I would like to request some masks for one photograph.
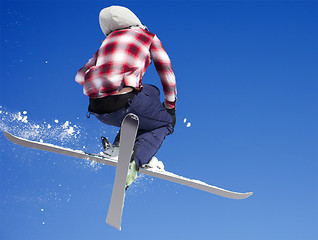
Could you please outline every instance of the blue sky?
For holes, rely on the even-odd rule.
[[[100,135],[113,139],[118,129],[103,125],[93,118],[86,119],[87,99],[82,93],[82,89],[74,80],[75,73],[96,51],[104,38],[98,23],[98,14],[102,8],[112,5],[122,5],[131,9],[151,31],[157,34],[171,58],[177,79],[178,95],[176,132],[167,138],[157,156],[165,165],[166,170],[188,177],[195,178],[220,187],[241,192],[253,191],[255,195],[245,200],[230,200],[166,181],[142,176],[126,195],[121,233],[107,225],[105,221],[111,195],[115,172],[113,167],[93,164],[80,160],[25,148],[10,143],[0,133],[0,201],[0,239],[124,239],[134,237],[140,239],[258,239],[300,239],[313,240],[318,238],[317,94],[317,44],[318,40],[317,1],[1,1],[1,84],[0,101],[1,131],[7,130],[30,139],[96,152],[101,150]],[[142,81],[160,86],[160,81],[152,65]]]

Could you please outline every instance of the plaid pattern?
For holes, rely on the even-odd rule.
[[[75,81],[82,85],[84,94],[92,98],[99,98],[114,94],[121,90],[125,86],[129,86],[139,90],[142,88],[142,78],[148,66],[153,61],[160,78],[163,88],[165,96],[165,104],[167,108],[171,108],[175,107],[176,99],[176,85],[175,76],[172,69],[171,62],[159,39],[153,34],[146,30],[138,28],[126,29],[113,32],[105,39],[100,48],[94,55],[76,74]]]

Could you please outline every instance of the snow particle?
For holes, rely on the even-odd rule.
[[[16,118],[17,120],[23,122],[23,123],[27,123],[28,121],[27,120],[27,116],[21,116],[21,112],[19,112],[17,117]]]
[[[63,125],[63,126],[61,127],[66,128],[69,126],[69,121],[66,121]]]
[[[56,119],[53,121],[56,123],[60,122]]]
[[[186,123],[186,127],[190,127],[191,125],[191,123],[189,122],[187,122],[187,118],[184,118],[183,122],[184,122],[185,125]]]
[[[70,127],[67,131],[67,133],[72,135],[74,132],[75,132],[73,127]]]

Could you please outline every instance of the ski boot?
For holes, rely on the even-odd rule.
[[[136,180],[138,171],[135,161],[132,161],[129,166],[129,169],[126,182],[126,186],[125,189],[127,190],[132,183]],[[151,160],[150,160],[148,164],[145,164],[140,167],[145,168],[157,170],[164,170],[164,163],[163,165],[162,161],[158,161],[158,160],[154,155]],[[133,160],[133,157],[132,158]]]
[[[104,148],[104,152],[101,152],[100,155],[104,157],[113,160],[117,160],[118,162],[119,148],[119,144],[120,143],[116,142],[113,144],[110,143],[107,138],[102,136],[101,138],[103,147]]]
[[[158,160],[154,155],[151,160],[150,159],[149,163],[145,164],[140,167],[144,168],[148,168],[156,170],[164,170],[164,166],[163,162]]]
[[[128,174],[127,176],[125,190],[127,190],[132,183],[136,180],[138,171],[137,166],[135,162],[136,161],[132,161],[129,166]]]

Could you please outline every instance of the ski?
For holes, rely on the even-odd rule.
[[[125,194],[125,188],[128,171],[134,145],[139,123],[139,120],[137,116],[133,114],[128,114],[124,119],[121,126],[120,135],[119,152],[118,161],[112,195],[110,204],[106,220],[108,224],[120,230],[121,230],[121,222],[124,202]]]
[[[244,199],[252,195],[252,192],[241,193],[227,190],[213,186],[198,180],[186,178],[172,173],[164,170],[144,169],[139,169],[139,173],[145,174],[151,176],[184,185],[204,191],[224,197],[234,199]],[[68,156],[96,162],[112,166],[117,167],[117,161],[100,156],[98,154],[94,154],[86,153],[80,150],[75,150],[58,146],[52,144],[44,143],[33,141],[18,137],[13,135],[8,132],[4,132],[7,139],[16,144],[31,148],[47,151]]]

